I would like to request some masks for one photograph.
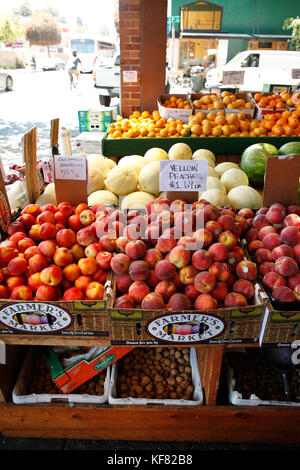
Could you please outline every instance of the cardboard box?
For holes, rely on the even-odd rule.
[[[230,114],[232,113],[237,114],[242,113],[247,115],[248,116],[253,117],[255,112],[255,106],[251,98],[251,97],[250,93],[244,92],[239,92],[235,94],[236,99],[244,99],[247,103],[251,103],[254,107],[249,109],[247,108],[239,109],[229,108],[225,106],[225,114]]]
[[[33,366],[34,362],[37,358],[37,351],[40,348],[32,347],[27,352],[15,385],[12,392],[12,399],[15,404],[27,404],[50,403],[66,403],[97,404],[107,403],[108,399],[108,393],[110,378],[110,368],[105,369],[106,374],[103,393],[102,395],[95,395],[84,393],[78,393],[80,392],[62,394],[64,393],[30,393],[30,386],[34,377],[34,370]]]
[[[94,121],[105,122],[110,123],[116,120],[118,112],[117,107],[102,107],[96,110],[82,110],[78,111],[78,117],[79,121],[86,122],[90,122]]]
[[[89,154],[102,154],[102,141],[107,133],[103,132],[95,131],[93,132],[83,132],[78,135],[75,139],[75,145],[77,151]]]
[[[175,120],[180,119],[178,120],[182,120],[182,122],[187,123],[189,118],[189,116],[193,114],[192,104],[191,101],[187,95],[181,94],[176,94],[175,96],[179,98],[182,98],[189,101],[191,108],[189,109],[182,109],[170,108],[163,106],[163,102],[167,99],[174,95],[167,94],[163,94],[159,96],[158,101],[158,110],[161,117],[167,119],[172,118]]]
[[[79,129],[80,133],[85,132],[106,132],[110,123],[110,122],[101,121],[97,120],[92,120],[90,121],[80,121],[79,124]]]
[[[215,113],[216,114],[221,111],[225,111],[225,110],[224,106],[222,109],[214,109],[210,110],[206,109],[200,109],[196,108],[193,104],[193,114],[197,114],[197,112],[201,112],[205,114],[211,113]],[[199,100],[203,97],[210,94],[210,93],[196,93],[191,95],[191,99],[192,105],[194,101]],[[211,93],[216,95],[220,96],[220,94],[215,93]]]
[[[287,108],[287,107],[276,109],[272,109],[260,107],[255,101],[254,98],[255,93],[251,93],[251,99],[253,103],[255,106],[255,110],[254,117],[259,120],[263,118],[264,115],[269,114],[273,114],[278,112],[282,112],[288,109]],[[275,93],[263,93],[263,96],[270,96],[274,94]]]
[[[50,371],[51,377],[55,383],[63,393],[67,393],[71,392],[90,379],[116,362],[119,358],[123,356],[134,348],[129,347],[125,348],[111,347],[93,347],[86,354],[75,356],[70,359],[64,360],[61,356],[60,358],[54,348],[47,348],[45,354],[45,359]]]
[[[108,308],[110,335],[112,345],[180,345],[211,344],[235,344],[244,343],[259,344],[268,298],[260,284],[255,283],[255,294],[253,304],[246,307],[236,308],[222,308],[209,311],[177,311],[165,309],[159,310],[127,309]],[[187,324],[197,326],[200,333],[193,333],[185,335],[174,334],[172,325]]]
[[[196,351],[196,348],[190,348],[190,362],[192,379],[194,387],[193,399],[189,400],[179,399],[159,399],[135,398],[131,397],[123,398],[118,397],[117,382],[118,384],[118,363],[113,364],[110,378],[108,402],[113,405],[144,405],[150,404],[180,406],[198,406],[203,404],[203,396]]]

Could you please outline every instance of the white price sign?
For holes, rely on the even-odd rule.
[[[159,187],[160,191],[193,191],[197,192],[206,190],[208,163],[206,160],[160,160],[160,174]]]
[[[243,84],[244,82],[244,71],[224,71],[223,74],[223,85],[230,85]]]
[[[86,157],[78,156],[74,157],[70,156],[64,156],[58,155],[54,157],[55,159],[55,175],[56,179],[69,180],[87,180],[87,162]]]

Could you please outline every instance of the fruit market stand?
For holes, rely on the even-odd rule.
[[[0,366],[1,401],[0,406],[0,428],[4,436],[62,438],[165,441],[258,442],[299,443],[300,439],[299,423],[300,417],[299,407],[290,405],[260,406],[235,405],[219,403],[218,395],[222,377],[222,366],[225,354],[238,348],[259,349],[259,337],[265,316],[266,298],[262,295],[258,315],[250,319],[242,318],[241,322],[248,322],[251,333],[238,330],[241,338],[250,336],[250,341],[237,340],[229,334],[215,344],[196,342],[195,346],[198,370],[203,392],[203,402],[193,406],[154,404],[142,405],[130,404],[125,406],[116,404],[66,403],[61,399],[50,403],[25,403],[17,404],[12,402],[11,395],[14,384],[10,371],[5,364]],[[73,321],[66,325],[60,330],[45,334],[36,331],[32,334],[28,331],[17,330],[15,323],[13,330],[7,325],[7,335],[2,328],[1,341],[9,346],[30,347],[47,346],[108,347],[112,344],[122,348],[122,338],[120,335],[120,319],[112,317],[115,312],[112,302],[116,294],[115,278],[109,276],[106,280],[106,294],[101,302],[78,301],[74,302],[62,301],[59,306],[72,316]],[[226,309],[222,312],[235,312],[235,316],[229,317],[228,324],[238,324],[244,308],[245,316],[253,311],[252,307],[243,307],[236,310]],[[217,162],[239,161],[240,156],[218,155]],[[290,332],[295,321],[279,341],[291,342]],[[147,332],[148,345],[159,347],[164,343],[152,341]],[[146,341],[132,341],[133,348],[144,347]],[[133,309],[128,314],[138,315],[141,310]],[[36,162],[31,160],[27,163],[32,170]],[[1,320],[3,329],[3,314]]]

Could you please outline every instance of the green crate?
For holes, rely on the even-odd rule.
[[[102,152],[104,156],[111,156],[122,157],[126,155],[144,155],[147,150],[154,147],[158,147],[168,151],[173,144],[180,142],[188,144],[193,152],[201,148],[210,149],[215,155],[231,155],[229,154],[240,155],[249,146],[256,143],[268,143],[272,144],[279,149],[284,144],[293,141],[300,141],[300,137],[224,137],[199,137],[165,138],[134,138],[128,139],[124,138],[116,139],[107,139],[107,134],[102,141]]]

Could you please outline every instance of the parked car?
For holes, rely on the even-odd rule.
[[[236,86],[242,91],[262,91],[264,84],[268,84],[289,85],[294,86],[299,83],[299,79],[293,78],[292,69],[300,69],[300,52],[292,51],[264,50],[248,50],[239,53],[234,57],[225,65],[208,70],[206,74],[206,82],[205,87],[209,88],[225,86],[227,83],[223,83],[224,72],[234,77],[238,77],[239,81],[235,83],[231,80],[230,85]]]
[[[65,69],[66,64],[64,63],[66,62],[61,59],[57,58],[52,58],[54,59],[50,59],[47,63],[42,66],[42,70],[45,71],[61,70]]]
[[[4,89],[6,91],[12,91],[13,85],[13,79],[11,75],[4,70],[0,70],[0,89]]]
[[[120,90],[120,54],[121,53],[117,52],[112,59],[110,63],[106,64],[103,63],[101,57],[97,58],[95,62],[93,71],[94,87],[99,88],[106,89],[110,96],[119,96]]]

